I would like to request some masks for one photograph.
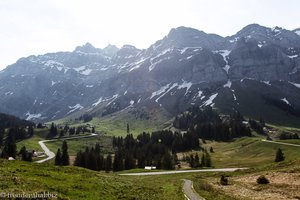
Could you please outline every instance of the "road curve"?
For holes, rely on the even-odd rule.
[[[194,190],[193,186],[193,182],[191,180],[183,179],[184,183],[183,184],[183,190],[182,188],[185,198],[189,200],[205,200],[204,198],[199,196],[197,192]]]
[[[300,147],[300,145],[296,144],[286,143],[273,141],[264,139],[260,140],[263,142],[265,142],[272,143],[284,145],[298,147]]]
[[[208,169],[190,170],[179,170],[169,171],[151,172],[133,173],[127,173],[121,174],[119,175],[134,176],[138,176],[155,175],[163,175],[170,174],[187,173],[204,172],[234,172],[234,171],[247,169],[249,168],[220,168],[216,169],[212,168],[214,169]]]
[[[49,140],[43,140],[38,142],[38,143],[44,151],[45,153],[48,157],[44,159],[37,161],[35,162],[38,163],[42,163],[47,161],[55,157],[55,153],[50,150],[45,144],[47,142],[51,142],[61,140],[69,140],[83,138],[93,137],[97,135],[98,134],[91,133],[93,134],[81,136],[77,136],[71,137],[61,138]]]

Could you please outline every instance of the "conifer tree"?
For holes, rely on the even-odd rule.
[[[196,153],[195,158],[194,162],[195,160],[194,164],[195,166],[193,167],[200,167],[201,166],[199,157],[198,153]]]
[[[58,148],[55,158],[55,165],[62,165],[62,158],[60,148]]]
[[[34,135],[34,131],[33,126],[29,126],[28,129],[28,136],[31,137]]]
[[[22,157],[22,160],[25,161],[31,162],[32,160],[32,153],[27,151],[25,146],[23,146],[20,152]]]
[[[281,149],[279,148],[278,148],[276,153],[275,162],[280,162],[284,160],[285,158],[283,153]]]
[[[212,166],[211,162],[211,158],[208,152],[206,150],[205,153],[205,166],[207,167],[211,167]]]
[[[205,157],[204,153],[202,153],[201,160],[201,165],[203,168],[206,164],[205,161]]]
[[[189,164],[190,162],[190,167],[193,168],[194,166],[194,158],[193,154],[190,155],[190,158],[189,162],[190,160]]]
[[[135,162],[136,162],[132,155],[132,154],[127,152],[125,155],[125,159],[124,164],[125,169],[131,169],[135,168],[135,164],[136,166]]]
[[[4,133],[4,129],[0,128],[0,147],[4,146],[3,145]]]
[[[74,162],[74,166],[79,166],[83,167],[84,166],[82,157],[83,155],[81,154],[83,154],[81,150],[80,149],[78,153],[77,151],[76,157]]]
[[[13,128],[9,129],[9,132],[5,142],[6,142],[5,146],[8,148],[6,148],[7,152],[6,152],[8,157],[11,157],[16,158],[16,148],[15,133],[13,129],[11,129]]]
[[[69,165],[69,160],[68,147],[67,143],[64,139],[62,146],[62,150],[61,163],[63,165]]]
[[[130,128],[128,122],[127,125],[127,134],[130,134]]]
[[[112,157],[110,153],[109,155],[107,155],[105,163],[105,171],[108,172],[111,170],[112,166]]]
[[[162,159],[162,168],[168,170],[174,169],[174,162],[172,157],[168,151],[166,151]]]

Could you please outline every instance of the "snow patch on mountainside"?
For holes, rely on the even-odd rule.
[[[65,65],[61,63],[53,60],[49,60],[44,63],[45,66],[53,68],[54,67],[62,67]]]
[[[290,81],[288,82],[298,88],[300,88],[300,84],[298,83],[290,82]]]
[[[71,109],[67,114],[74,112],[74,111],[83,109],[84,107],[79,104],[74,105],[76,106],[69,106],[69,109]]]
[[[170,87],[158,97],[155,101],[158,103],[158,100],[168,93],[174,88],[178,86],[178,85],[179,84],[175,83]]]
[[[103,102],[102,97],[101,97],[93,104],[92,105],[92,106],[96,106],[101,103]]]
[[[78,72],[82,71],[86,69],[86,66],[80,66],[82,67],[73,68],[74,70]]]
[[[213,104],[213,100],[217,97],[218,93],[211,95],[208,100],[206,100],[202,106],[205,105],[203,106],[207,106]]]
[[[197,96],[197,98],[201,97],[203,93],[203,91],[199,90]]]
[[[232,52],[228,50],[218,50],[220,51],[215,51],[215,52],[220,54],[223,58],[223,60],[224,60],[226,64],[225,67],[222,68],[226,71],[227,75],[230,68],[230,65],[228,65],[228,58],[227,60],[228,55]]]
[[[292,58],[297,58],[298,57],[297,53],[296,55],[288,56],[289,58],[294,59]]]
[[[166,57],[168,58],[164,58],[153,63],[151,59],[150,61],[151,65],[149,67],[149,72],[153,70],[158,64],[166,60],[170,59],[170,57]]]
[[[271,86],[270,81],[261,81],[267,85]]]
[[[281,101],[285,102],[286,104],[291,105],[287,99],[286,98],[282,98]]]
[[[186,95],[193,84],[190,82],[185,81],[180,85],[178,85],[178,89],[181,89],[186,88],[186,90],[185,95]]]
[[[194,51],[198,51],[202,50],[202,47],[186,47],[182,49],[181,49],[180,53],[183,54],[189,49],[194,49]]]
[[[26,120],[29,120],[41,118],[42,114],[38,113],[39,114],[30,114],[30,112],[27,112],[25,115],[27,116]]]
[[[231,88],[232,83],[229,79],[226,84],[223,85],[224,88],[229,87],[227,88]]]
[[[10,91],[5,93],[6,97],[8,95],[13,95],[15,93]]]
[[[89,75],[92,71],[92,69],[87,69],[81,72],[80,73],[84,75]]]
[[[170,83],[166,85],[161,87],[160,89],[152,93],[151,97],[149,98],[152,99],[154,97],[159,95],[165,92],[169,87],[171,83]]]

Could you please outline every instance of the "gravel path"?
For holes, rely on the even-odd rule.
[[[193,186],[193,182],[191,180],[183,179],[184,183],[183,184],[183,192],[186,198],[186,199],[191,200],[205,200],[204,198],[199,196],[197,192],[194,190]]]
[[[265,142],[272,143],[284,145],[298,147],[300,147],[300,145],[296,144],[286,143],[273,141],[264,139],[260,140],[263,142]]]
[[[220,168],[218,169],[208,169],[190,170],[179,170],[169,171],[151,172],[134,173],[130,173],[120,174],[121,175],[138,176],[155,175],[161,175],[170,174],[187,173],[204,172],[233,172],[237,170],[241,170],[246,169],[248,168]]]
[[[35,162],[38,163],[42,163],[47,161],[55,157],[55,153],[50,150],[45,144],[47,142],[51,142],[61,140],[69,140],[83,138],[93,137],[97,135],[98,134],[91,133],[93,134],[81,136],[77,136],[71,137],[61,138],[49,140],[43,140],[38,142],[38,143],[44,151],[45,153],[48,157],[44,159],[37,161]]]

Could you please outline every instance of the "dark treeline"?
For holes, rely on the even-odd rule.
[[[206,151],[208,150],[203,150],[202,152],[201,159],[198,153],[197,152],[194,156],[194,154],[190,154],[190,156],[188,157],[183,158],[188,162],[191,168],[206,167],[211,167],[212,165],[210,154]]]
[[[186,143],[185,142],[186,147],[182,146],[180,147],[179,142],[176,143],[176,138],[180,138],[180,140],[183,140],[183,136],[179,134],[174,134],[169,131],[159,131],[161,132],[156,132],[150,135],[149,133],[142,133],[136,138],[133,137],[132,134],[127,134],[126,138],[120,137],[113,137],[113,146],[115,150],[114,156],[110,155],[111,154],[105,156],[102,153],[99,144],[96,144],[95,147],[90,148],[86,147],[85,151],[79,151],[77,154],[74,165],[83,167],[94,170],[117,171],[136,168],[136,167],[143,168],[146,166],[155,166],[159,169],[174,169],[177,161],[176,156],[172,152],[178,150],[176,145],[182,149],[192,149],[188,144],[189,142],[194,143],[197,143],[196,147],[199,148],[199,143],[196,138],[196,142],[185,139]]]
[[[263,131],[264,125],[264,123],[260,121],[261,122],[256,122],[255,120],[249,119],[249,124],[251,128],[259,134],[264,135],[266,134],[264,130]]]
[[[60,137],[75,135],[89,133],[95,133],[95,128],[93,127],[90,129],[85,126],[81,126],[74,128],[76,127],[70,127],[67,125],[61,127],[57,127],[53,122],[50,127],[49,132],[47,136],[48,140],[49,138]]]
[[[105,157],[104,158],[104,154],[102,154],[101,149],[99,143],[96,143],[94,147],[93,146],[92,148],[86,147],[85,151],[81,151],[77,152],[76,158],[74,164],[76,166],[78,166],[98,171],[102,170],[109,171],[112,169],[112,157],[110,154]]]
[[[283,132],[285,133],[281,133],[279,136],[280,141],[281,140],[292,139],[299,139],[299,137],[297,133],[289,133]]]
[[[188,161],[192,167],[211,167],[211,162],[209,153],[200,146],[199,139],[206,140],[213,140],[228,141],[234,138],[244,136],[251,136],[251,131],[240,112],[235,112],[230,116],[221,118],[221,116],[209,107],[201,108],[193,107],[176,117],[173,124],[175,128],[182,130],[181,132],[173,132],[169,130],[163,130],[150,133],[143,133],[134,138],[130,132],[129,125],[127,125],[127,137],[113,137],[113,146],[115,150],[113,157],[109,155],[105,158],[101,153],[99,149],[95,147],[91,149],[88,148],[84,151],[78,152],[76,159],[75,165],[84,167],[95,170],[117,171],[135,168],[143,168],[146,166],[154,166],[158,169],[174,169],[176,164],[179,164],[176,153],[194,150],[202,150],[201,158],[197,155],[187,158]],[[213,152],[212,148],[209,152]]]
[[[126,138],[120,137],[113,137],[113,146],[116,150],[115,155],[113,166],[113,171],[118,171],[126,169],[139,168],[143,168],[146,166],[154,166],[158,169],[174,169],[177,160],[175,154],[174,154],[176,147],[173,145],[176,137],[180,137],[182,140],[182,135],[177,134],[175,135],[170,131],[158,131],[151,134],[147,133],[143,133],[139,135],[135,139],[131,134],[127,134]],[[199,142],[195,141],[197,142],[199,149]]]
[[[199,138],[211,140],[222,141],[228,141],[234,138],[238,137],[247,136],[251,136],[251,130],[247,125],[243,123],[245,121],[242,115],[238,111],[234,111],[229,117],[221,119],[220,115],[214,111],[211,107],[199,108],[201,107],[192,107],[187,110],[189,111],[184,112],[176,117],[173,123],[173,126],[181,130],[186,130],[190,134]]]
[[[35,126],[35,124],[33,122],[25,120],[23,120],[19,118],[14,116],[1,113],[0,114],[0,128],[5,128],[18,127]]]
[[[64,140],[62,144],[62,153],[60,149],[60,147],[57,151],[55,158],[55,165],[66,166],[70,164],[68,150],[68,146],[66,141]]]
[[[11,157],[16,158],[17,153],[16,142],[20,141],[33,136],[34,132],[34,130],[32,126],[30,126],[26,128],[24,127],[16,127],[8,128],[5,132],[5,129],[4,128],[0,128],[0,141],[1,155],[0,153],[1,158],[6,158]],[[24,159],[27,160],[31,160],[29,159]]]

